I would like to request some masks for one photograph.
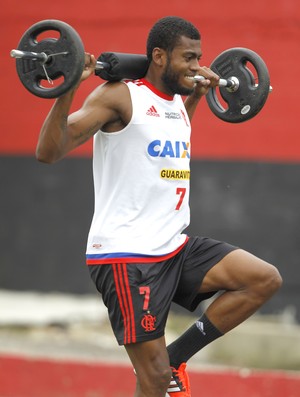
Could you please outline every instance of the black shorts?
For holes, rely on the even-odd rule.
[[[102,296],[104,303],[108,309],[109,316],[113,331],[119,344],[123,345],[155,339],[164,335],[166,322],[172,301],[193,312],[200,302],[214,295],[217,291],[204,294],[198,293],[205,274],[226,255],[237,248],[229,244],[208,238],[191,237],[180,252],[173,257],[165,261],[152,263],[142,263],[89,265],[91,277]]]

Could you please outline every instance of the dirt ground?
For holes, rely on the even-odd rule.
[[[46,357],[58,359],[72,359],[90,361],[105,361],[130,363],[123,347],[118,346],[110,327],[107,317],[106,309],[98,295],[78,296],[57,293],[45,294],[33,292],[21,292],[0,290],[0,354],[6,354],[29,355],[35,357]],[[295,322],[293,312],[287,312],[277,317],[269,317],[256,315],[226,335],[205,348],[191,359],[190,365],[195,367],[228,366],[243,368],[283,369],[300,371],[300,327]],[[166,338],[168,343],[174,339],[197,319],[189,315],[176,314],[171,312],[166,331]]]

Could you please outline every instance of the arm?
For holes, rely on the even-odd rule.
[[[71,150],[73,146],[75,147],[74,142],[75,138],[68,128],[68,116],[75,92],[75,90],[73,90],[56,100],[52,108],[46,118],[41,129],[36,149],[36,157],[40,162],[52,163],[58,160]]]
[[[74,96],[78,87],[76,87],[57,99],[45,120],[41,129],[36,150],[36,156],[39,161],[48,163],[52,163],[62,158],[69,152],[78,146],[84,143],[106,124],[117,121],[121,116],[123,104],[118,100],[118,96],[121,97],[120,92],[123,88],[118,84],[113,85],[107,84],[98,87],[88,96],[83,105],[79,110],[69,115]],[[88,56],[88,61],[82,75],[81,82],[93,74],[96,60],[93,56]]]
[[[202,97],[208,93],[210,87],[214,87],[218,85],[219,77],[210,69],[204,66],[198,73],[207,79],[195,83],[195,88],[193,93],[187,97],[184,103],[187,112],[190,120],[191,120]]]

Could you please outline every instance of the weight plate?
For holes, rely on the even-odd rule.
[[[236,123],[243,122],[252,118],[261,110],[265,103],[269,94],[270,84],[269,72],[265,63],[261,57],[253,51],[245,48],[232,48],[221,53],[212,63],[210,68],[222,78],[227,79],[234,77],[239,80],[239,86],[237,90],[233,92],[229,89],[225,87],[218,87],[210,89],[206,97],[208,105],[214,114],[221,119],[227,122]],[[253,67],[256,75],[257,73],[257,81],[255,81],[255,76],[251,70]],[[224,101],[228,107],[221,105]]]
[[[38,97],[47,98],[55,98],[62,95],[72,88],[79,82],[84,66],[84,48],[80,36],[71,26],[64,22],[57,20],[45,20],[32,25],[23,35],[18,45],[18,50],[40,53],[44,52],[49,57],[46,63],[36,60],[21,58],[16,59],[16,64],[17,72],[21,81],[25,88]],[[47,34],[54,35],[51,31],[58,32],[59,38],[47,37]],[[54,83],[52,88],[47,82],[47,75]],[[55,84],[58,78],[58,85]],[[41,40],[38,41],[40,34]]]

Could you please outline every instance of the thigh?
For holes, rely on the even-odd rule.
[[[241,249],[237,249],[229,253],[207,272],[199,289],[199,293],[206,293],[210,291],[223,290],[229,290],[233,291],[245,288],[250,285],[257,284],[269,274],[271,276],[274,271],[274,266],[246,251]]]
[[[224,242],[205,237],[190,237],[188,243],[181,254],[181,259],[183,262],[181,275],[176,293],[174,297],[174,302],[184,307],[188,310],[193,311],[196,309],[200,302],[213,296],[219,289],[208,289],[199,293],[199,289],[208,272],[217,264],[229,253],[237,249],[236,247]]]

